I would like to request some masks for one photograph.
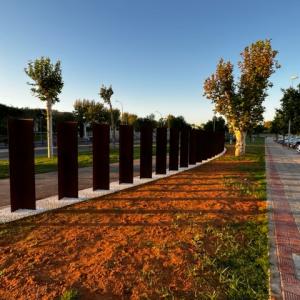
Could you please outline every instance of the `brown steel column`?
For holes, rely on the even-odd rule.
[[[181,130],[180,139],[180,167],[188,167],[188,163],[189,145],[189,139],[190,129],[189,127],[185,127]]]
[[[190,133],[189,148],[189,164],[194,165],[196,164],[196,135],[196,131],[195,129],[191,129]]]
[[[166,174],[166,170],[167,152],[167,128],[163,127],[159,127],[161,128],[157,128],[156,133],[156,174]]]
[[[141,127],[140,144],[140,178],[152,178],[152,154],[153,134],[153,130],[151,126],[149,125],[145,125]]]
[[[119,132],[119,182],[122,183],[133,183],[133,127],[129,125],[120,125]]]
[[[94,123],[93,126],[93,190],[102,189],[109,190],[110,186],[110,174],[109,155],[110,149],[109,145],[110,141],[110,128],[108,124],[100,124]]]
[[[9,119],[8,124],[9,146],[9,155],[10,187],[11,211],[15,211],[19,209],[36,209],[35,181],[34,158],[34,143],[33,124],[33,120],[17,119]]]
[[[169,170],[178,170],[178,165],[179,147],[179,130],[176,128],[170,128],[170,144],[169,163]]]
[[[77,126],[77,122],[60,122],[57,127],[57,146],[58,168],[58,198],[61,199],[65,197],[74,198],[78,198],[78,145]]]

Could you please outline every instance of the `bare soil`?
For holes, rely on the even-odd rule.
[[[193,293],[196,288],[192,270],[194,265],[201,263],[195,255],[195,247],[192,240],[196,235],[202,235],[206,224],[217,224],[222,226],[230,222],[255,219],[266,211],[266,202],[249,195],[242,195],[226,185],[224,178],[232,177],[243,180],[243,175],[236,172],[235,164],[248,163],[245,161],[233,161],[223,158],[188,171],[135,188],[40,215],[9,224],[0,226],[0,299],[58,299],[67,290],[77,290],[81,299],[167,299],[168,294],[176,295],[176,299],[193,299]]]

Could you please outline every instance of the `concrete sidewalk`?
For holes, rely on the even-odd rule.
[[[58,194],[57,177],[57,172],[49,172],[47,173],[36,174],[35,178],[36,182],[36,199],[41,199]],[[86,167],[84,168],[79,168],[78,175],[78,185],[80,190],[92,187],[92,167]],[[0,179],[0,207],[6,206],[10,204],[10,188],[9,179]],[[111,181],[116,181],[119,177],[119,163],[114,163],[110,165],[110,177]],[[134,162],[134,176],[139,176],[139,166],[140,160],[136,159]],[[155,157],[153,157],[153,172],[155,169]]]
[[[270,227],[271,245],[270,249],[271,263],[271,287],[273,299],[300,299],[300,202],[300,156],[294,149],[290,149],[274,142],[271,138],[266,138],[266,154],[267,186],[268,198],[270,209]]]

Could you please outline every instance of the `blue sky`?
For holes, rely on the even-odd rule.
[[[300,1],[258,0],[245,1],[239,0],[181,0],[126,0],[88,1],[67,0],[31,1],[0,0],[0,102],[14,106],[45,107],[42,103],[31,94],[24,69],[28,61],[41,56],[48,56],[53,60],[61,59],[65,85],[59,103],[54,106],[59,110],[72,111],[72,106],[75,99],[84,98],[99,100],[98,92],[101,84],[112,84],[115,93],[112,99],[122,101],[125,110],[143,116],[159,110],[164,116],[168,114],[183,115],[190,123],[202,123],[213,117],[212,106],[203,96],[203,82],[215,69],[218,60],[222,57],[236,63],[243,48],[258,39],[272,38],[273,48],[279,51],[278,59],[282,66],[271,78],[274,84],[265,103],[266,108],[265,119],[271,119],[274,114],[274,108],[279,106],[282,88],[288,87],[291,83],[290,76],[300,74],[300,30],[299,21]],[[114,103],[119,109],[121,104]]]

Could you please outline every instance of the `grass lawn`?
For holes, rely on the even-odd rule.
[[[137,187],[12,223],[0,225],[0,299],[132,299],[268,299],[269,264],[268,259],[268,237],[264,151],[264,141],[258,138],[256,142],[247,146],[247,154],[241,158],[235,158],[231,146],[225,156],[199,167]]]
[[[55,171],[57,170],[57,157],[50,159],[46,157],[35,157],[35,173],[45,173]],[[85,152],[79,152],[78,159],[78,163],[80,168],[85,167],[92,166],[92,154],[90,150]],[[9,178],[9,164],[8,160],[0,160],[0,179]],[[118,149],[112,150],[111,148],[110,153],[110,162],[113,163],[118,162],[119,156]],[[140,156],[140,146],[134,146],[134,159],[138,159]],[[153,149],[153,153],[155,153],[155,146]]]

